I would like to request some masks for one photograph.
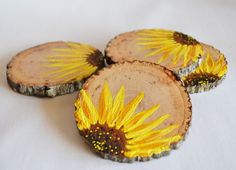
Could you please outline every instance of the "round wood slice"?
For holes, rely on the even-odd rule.
[[[105,57],[108,63],[108,64],[113,63],[117,63],[127,61],[147,61],[153,63],[157,63],[171,70],[178,74],[180,77],[183,76],[187,75],[196,69],[200,63],[201,61],[201,54],[194,54],[199,58],[195,61],[191,60],[186,64],[188,65],[183,65],[184,60],[183,59],[178,61],[177,64],[173,64],[172,60],[175,56],[174,54],[170,54],[170,57],[159,63],[158,62],[158,61],[162,56],[163,58],[164,53],[159,52],[152,56],[148,56],[146,55],[150,53],[161,48],[157,46],[157,47],[153,49],[150,49],[142,50],[142,46],[139,44],[139,38],[142,38],[139,34],[140,31],[150,31],[153,29],[146,29],[144,30],[140,30],[129,32],[123,33],[113,38],[107,45],[105,51]],[[183,50],[180,54],[180,58],[184,58],[184,55]],[[184,34],[177,32],[180,34],[184,36],[185,37],[189,37],[185,34]],[[170,49],[170,53],[175,52],[174,51],[174,49]],[[191,58],[191,53],[187,55]],[[198,43],[194,38],[193,40],[197,43]],[[173,42],[177,45],[179,43]]]
[[[190,125],[192,107],[189,96],[182,84],[181,80],[171,71],[159,65],[153,63],[136,61],[134,62],[129,62],[114,64],[107,68],[105,68],[89,78],[85,83],[83,87],[90,95],[92,99],[95,106],[98,106],[98,100],[104,84],[104,82],[107,82],[113,96],[114,96],[122,85],[124,85],[125,91],[125,104],[126,104],[141,92],[144,92],[144,98],[138,107],[135,113],[142,111],[151,107],[156,104],[160,104],[160,108],[149,118],[146,121],[154,120],[163,115],[167,113],[171,115],[160,127],[159,125],[157,129],[166,127],[170,125],[177,124],[180,126],[168,135],[170,137],[176,135],[180,135],[184,137]],[[158,158],[167,154],[169,152],[162,152],[164,153],[156,154],[152,155],[152,157],[136,157],[131,159],[129,158],[120,158],[105,154],[100,154],[105,158],[106,158],[121,162],[130,162],[135,160],[140,161],[144,161],[149,160],[152,158]],[[176,146],[179,142],[177,143],[172,143],[172,149],[177,147]]]
[[[70,42],[65,42],[61,41],[59,42],[53,42],[47,43],[30,48],[23,51],[14,56],[7,66],[7,79],[10,86],[14,91],[27,95],[39,96],[43,97],[44,96],[52,97],[69,93],[71,93],[81,88],[82,84],[86,78],[90,76],[94,72],[100,68],[104,66],[103,57],[102,53],[98,50],[91,46],[78,43]],[[85,71],[84,67],[77,66],[82,57],[85,58],[86,63],[91,69],[89,73]],[[76,75],[80,75],[79,77]]]
[[[203,66],[203,70],[201,72],[197,72],[199,68],[198,68],[193,72],[185,77],[182,78],[185,85],[189,93],[198,93],[211,90],[212,89],[218,86],[225,79],[227,72],[227,61],[224,55],[217,49],[212,46],[207,44],[201,43],[202,46],[204,51],[204,54],[202,58],[202,62],[199,67]],[[221,62],[221,66],[220,70],[225,70],[222,74],[218,72],[213,73],[212,69],[213,71],[217,66],[217,62],[219,62],[220,58],[222,58]],[[213,58],[211,62],[207,62],[207,55],[209,55]],[[209,64],[213,67],[209,70],[212,70],[210,71],[206,69],[206,65],[210,65]],[[215,63],[212,65],[212,62]],[[217,74],[219,73],[220,75]]]

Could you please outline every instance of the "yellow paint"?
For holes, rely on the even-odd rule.
[[[212,56],[208,53],[206,56],[206,57],[202,62],[200,66],[196,69],[194,73],[206,73],[214,75],[219,77],[219,78],[225,75],[227,71],[227,65],[224,58],[224,56],[222,53],[218,59],[214,60]]]
[[[54,55],[48,56],[45,62],[44,66],[52,69],[53,70],[46,73],[44,73],[48,76],[49,75],[51,79],[59,80],[59,79],[65,82],[69,82],[73,80],[75,81],[80,80],[89,76],[97,70],[97,67],[88,62],[88,57],[95,52],[96,49],[88,45],[70,42],[66,42],[67,47],[69,48],[56,49],[52,49],[55,53]]]
[[[99,104],[98,109],[96,109],[89,95],[85,90],[81,89],[79,99],[75,103],[76,109],[75,113],[75,117],[77,122],[77,126],[81,131],[85,130],[89,130],[91,125],[96,124],[100,124],[101,127],[105,123],[108,127],[117,129],[124,133],[126,142],[125,148],[127,149],[122,152],[125,156],[131,158],[138,156],[150,156],[166,151],[170,150],[171,144],[178,142],[183,138],[179,135],[171,136],[168,135],[172,132],[179,126],[177,125],[170,125],[162,129],[158,128],[162,123],[171,116],[169,114],[165,114],[151,121],[146,120],[155,113],[161,105],[158,104],[146,110],[136,113],[135,111],[141,101],[144,97],[144,92],[139,94],[124,107],[125,87],[123,86],[119,89],[114,99],[108,86],[107,82],[105,82],[99,99]],[[100,145],[102,144],[98,143],[97,142],[96,149],[102,152]],[[118,137],[117,140],[121,140]]]
[[[193,45],[185,44],[180,43],[175,41],[174,36],[174,31],[165,30],[159,29],[149,29],[145,30],[141,30],[136,33],[140,36],[137,39],[137,44],[141,46],[144,50],[149,50],[149,52],[145,55],[148,57],[158,55],[162,54],[161,55],[161,56],[157,61],[158,65],[165,61],[169,58],[171,57],[172,64],[175,65],[179,63],[180,62],[184,67],[187,66],[190,61],[192,61],[196,62],[201,55],[203,54],[203,50],[200,44],[198,43]],[[193,39],[190,37],[188,37],[189,40]]]

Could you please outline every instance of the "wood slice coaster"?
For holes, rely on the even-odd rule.
[[[186,87],[188,92],[191,93],[197,93],[210,90],[217,86],[225,79],[227,71],[227,63],[226,59],[222,53],[218,50],[211,46],[203,43],[200,44],[203,46],[204,53],[203,57],[202,62],[198,68],[193,72],[187,76],[183,77],[182,78]]]
[[[52,42],[36,46],[25,50],[21,52],[14,56],[10,62],[7,67],[7,79],[10,86],[14,91],[24,94],[28,95],[39,96],[43,97],[44,96],[52,97],[69,93],[71,93],[81,88],[83,81],[88,77],[100,68],[104,67],[103,56],[100,51],[89,45],[82,44],[73,42],[62,42]]]
[[[79,94],[75,104],[76,108],[75,115],[76,123],[79,130],[80,134],[94,151],[105,158],[120,162],[145,161],[167,155],[171,149],[175,149],[178,143],[183,140],[190,125],[192,107],[189,96],[178,77],[171,71],[157,64],[146,62],[134,61],[136,62],[129,62],[114,64],[107,68],[105,68],[92,76],[87,80]]]
[[[154,63],[160,64],[175,72],[180,76],[185,76],[194,70],[198,67],[201,61],[201,55],[203,54],[203,50],[199,42],[195,39],[185,34],[176,31],[172,31],[160,29],[145,29],[124,33],[119,35],[112,39],[107,45],[105,51],[105,55],[108,63],[113,63],[138,60],[139,61],[146,61]]]

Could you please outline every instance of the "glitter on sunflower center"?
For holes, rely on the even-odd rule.
[[[187,35],[179,32],[174,32],[173,35],[174,40],[179,43],[185,45],[195,45],[200,43],[195,39],[190,36]]]
[[[101,152],[106,154],[115,155],[123,155],[125,150],[125,140],[126,142],[125,136],[123,132],[119,130],[114,128],[110,128],[107,124],[101,125],[97,123],[97,124],[91,126],[89,130],[81,131],[81,134],[88,142],[97,152]]]

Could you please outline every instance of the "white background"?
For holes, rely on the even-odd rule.
[[[235,101],[236,93],[236,34],[236,0],[226,0],[170,1],[164,0],[160,1],[154,0],[83,0],[0,0],[0,132],[0,170],[80,170],[92,169],[96,170],[115,169],[147,169],[164,170],[168,169],[183,170],[236,170],[235,156],[236,148],[236,105]],[[193,106],[193,115],[192,124],[187,139],[177,151],[173,151],[170,156],[144,163],[122,164],[102,159],[94,154],[82,140],[77,132],[73,116],[73,103],[75,99],[76,93],[51,99],[44,99],[33,97],[29,97],[15,93],[8,87],[5,76],[6,66],[13,55],[24,49],[44,42],[60,40],[70,40],[92,44],[103,51],[106,44],[112,37],[120,33],[136,29],[153,27],[171,29],[190,34],[200,41],[213,45],[221,50],[226,56],[229,63],[229,71],[226,79],[218,88],[206,93],[191,95]]]

